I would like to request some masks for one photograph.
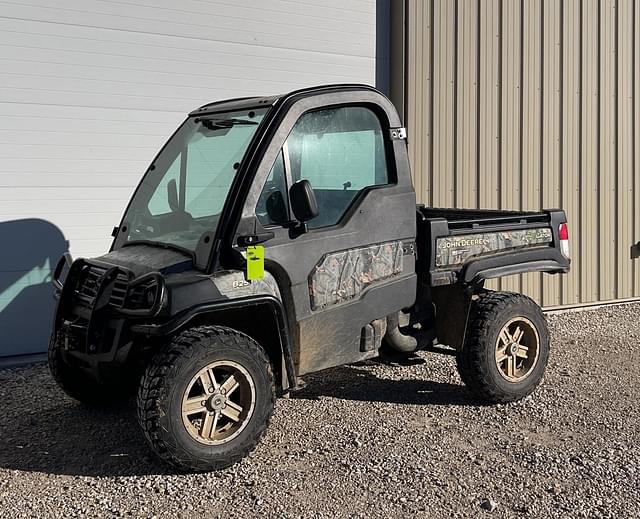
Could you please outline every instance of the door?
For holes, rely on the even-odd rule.
[[[299,375],[373,356],[377,351],[371,340],[372,327],[367,325],[415,302],[416,278],[412,243],[415,239],[415,195],[408,179],[398,180],[388,119],[376,105],[343,103],[332,107],[319,99],[315,107],[307,100],[304,108],[291,122],[274,159],[265,154],[265,178],[253,210],[260,232],[272,231],[275,237],[265,242],[265,266],[278,280],[288,314],[296,348],[294,353]],[[291,184],[306,178],[311,184],[318,203],[319,215],[308,222],[308,232],[300,232],[290,210],[288,191]]]

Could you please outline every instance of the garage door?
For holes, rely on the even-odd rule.
[[[375,82],[375,0],[286,0],[252,1],[84,0],[40,0],[0,1],[0,311],[0,358],[45,352],[53,306],[49,271],[63,251],[87,257],[106,252],[110,242],[109,236],[139,178],[158,149],[188,111],[197,106],[220,98],[280,93],[303,86],[334,82]]]

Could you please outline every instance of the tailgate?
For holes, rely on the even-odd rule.
[[[534,271],[543,271],[553,273],[568,272],[570,259],[561,252],[559,236],[560,224],[566,224],[565,212],[561,210],[549,210],[542,212],[524,212],[430,209],[418,207],[418,270],[431,286],[450,284],[458,281],[469,282],[480,282],[486,279]]]

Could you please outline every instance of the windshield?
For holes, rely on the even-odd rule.
[[[151,241],[194,251],[202,234],[206,232],[215,233],[220,215],[240,163],[250,142],[268,108],[205,115],[197,118],[190,117],[166,145],[149,169],[126,212],[123,222],[128,226],[128,242]]]

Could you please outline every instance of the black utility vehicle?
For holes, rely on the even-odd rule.
[[[152,162],[115,232],[110,253],[95,259],[60,259],[53,276],[59,299],[49,352],[50,372],[69,395],[86,403],[103,404],[137,393],[139,422],[152,449],[163,459],[188,471],[219,469],[238,461],[256,445],[272,414],[275,397],[296,390],[305,374],[382,355],[403,356],[422,349],[455,354],[461,377],[475,395],[489,402],[510,402],[530,394],[542,378],[549,353],[548,330],[541,309],[525,295],[484,290],[484,280],[528,271],[567,272],[570,264],[566,220],[563,210],[528,212],[435,209],[416,204],[408,162],[405,131],[391,102],[373,88],[355,84],[304,89],[283,96],[235,99],[206,105],[192,112]]]

